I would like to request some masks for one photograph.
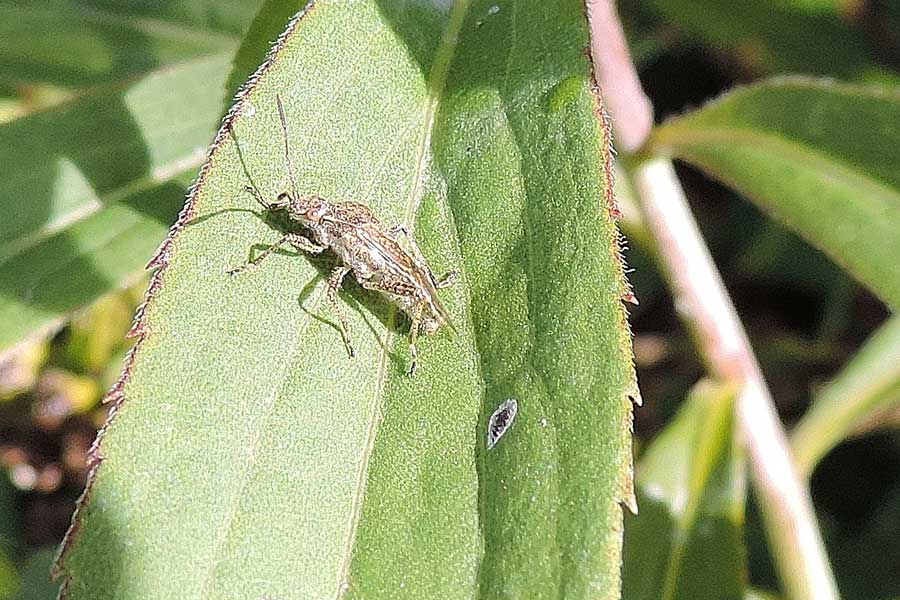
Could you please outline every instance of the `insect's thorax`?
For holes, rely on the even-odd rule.
[[[316,242],[331,249],[340,261],[353,272],[354,278],[365,288],[379,291],[413,319],[420,305],[422,307],[421,322],[422,329],[430,335],[447,322],[446,314],[440,305],[430,272],[416,261],[399,243],[385,232],[380,223],[365,205],[352,202],[330,204],[322,218],[315,222],[305,222]]]
[[[363,286],[380,292],[412,318],[418,306],[423,304],[422,327],[429,334],[434,333],[445,321],[438,303],[437,294],[429,276],[397,242],[373,224],[355,227],[344,232],[332,247],[340,259],[353,270],[354,276]]]

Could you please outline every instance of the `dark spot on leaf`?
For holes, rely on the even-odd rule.
[[[489,420],[487,432],[487,449],[492,449],[511,426],[517,414],[518,406],[517,401],[513,398],[508,398],[494,411]]]

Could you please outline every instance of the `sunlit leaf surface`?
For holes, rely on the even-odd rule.
[[[227,55],[199,59],[146,76],[120,90],[98,93],[56,109],[0,125],[0,161],[6,173],[0,182],[0,266],[0,350],[55,323],[69,311],[138,276],[171,225],[222,112],[222,88],[228,69]]]
[[[877,429],[886,415],[896,410],[900,401],[900,317],[894,316],[878,329],[839,374],[818,392],[813,404],[798,424],[792,435],[792,444],[799,471],[809,476],[818,462],[825,454],[857,429]]]
[[[187,0],[176,2],[149,2],[129,0],[19,0],[0,2],[0,83],[23,85],[35,84],[82,88],[121,83],[159,68],[200,57],[232,52],[239,43],[239,34],[246,26],[259,0]]]

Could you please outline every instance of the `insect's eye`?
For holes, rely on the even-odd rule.
[[[306,216],[309,221],[313,222],[317,222],[321,220],[324,215],[326,211],[326,206],[319,204],[311,207],[306,211]]]

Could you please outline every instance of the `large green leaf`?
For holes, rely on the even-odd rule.
[[[671,154],[695,164],[735,188],[834,259],[895,309],[900,306],[900,169],[896,168],[900,141],[900,93],[877,88],[840,85],[831,82],[800,79],[776,79],[737,90],[695,112],[673,120],[656,129],[651,141],[651,151]]]
[[[816,394],[814,403],[792,434],[792,445],[799,472],[809,476],[821,458],[835,446],[861,426],[877,426],[878,419],[885,413],[896,409],[900,401],[900,316],[894,316],[878,329],[851,361],[831,382]]]
[[[204,30],[235,34],[239,34],[244,31],[252,19],[262,0],[198,0],[158,1],[148,2],[144,0],[28,0],[33,3],[48,3],[56,6],[62,1],[81,7],[90,7],[97,11],[118,15],[130,19],[134,18],[167,24],[185,25]]]
[[[53,324],[69,311],[134,277],[159,245],[181,204],[191,176],[183,173],[194,170],[205,156],[204,147],[215,130],[222,110],[222,87],[228,71],[228,56],[214,56],[153,73],[119,90],[98,93],[52,111],[27,117],[0,126],[0,160],[5,174],[0,184],[0,292],[0,351],[27,335]]]
[[[637,468],[636,492],[641,513],[626,519],[623,577],[623,597],[629,600],[737,600],[742,598],[746,581],[744,552],[742,539],[746,486],[742,454],[733,434],[733,390],[703,382],[696,387],[674,421],[658,436],[647,450]]]
[[[422,3],[322,0],[289,27],[276,55],[236,106],[230,120],[239,143],[223,129],[175,234],[160,256],[148,304],[139,319],[140,343],[118,388],[115,420],[102,438],[102,457],[62,559],[70,598],[541,598],[618,598],[622,502],[630,503],[630,396],[636,397],[625,314],[619,300],[625,289],[608,202],[608,146],[586,56],[587,32],[582,3],[535,0],[454,3],[448,11]],[[268,198],[288,188],[275,95],[284,99],[299,190],[333,199],[363,201],[388,224],[415,225],[415,234],[436,272],[459,268],[462,283],[440,293],[460,333],[442,332],[420,341],[420,370],[407,378],[406,323],[392,307],[350,282],[340,296],[359,355],[348,360],[323,293],[331,260],[278,252],[254,270],[229,279],[225,271],[244,262],[252,245],[274,242],[279,228],[252,214],[257,205],[243,189],[250,176]],[[495,448],[484,449],[489,415],[509,397],[518,400],[518,416]]]

